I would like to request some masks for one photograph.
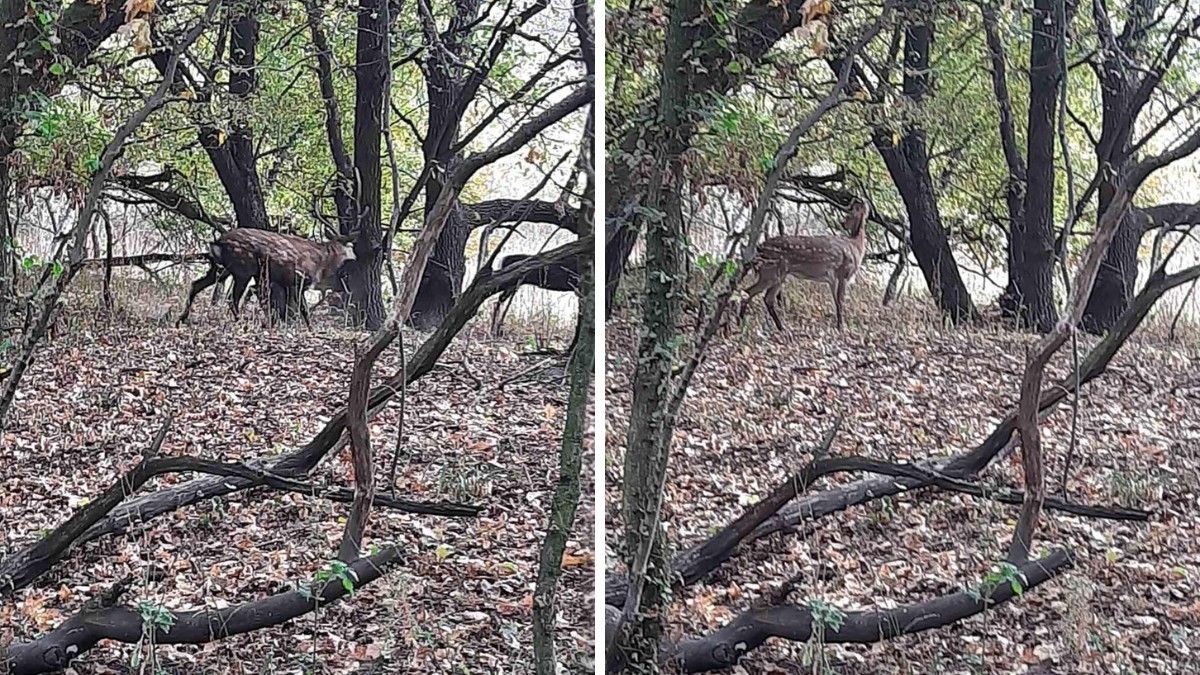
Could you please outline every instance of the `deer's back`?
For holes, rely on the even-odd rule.
[[[254,254],[260,258],[270,259],[299,266],[308,261],[318,263],[324,250],[323,244],[298,236],[263,230],[248,228],[238,228],[229,231],[218,240],[218,244],[223,244],[236,250]]]
[[[213,246],[213,252],[218,262],[238,274],[247,275],[257,275],[266,266],[273,281],[292,284],[304,279],[321,283],[334,274],[334,261],[329,247],[324,244],[298,236],[251,228],[236,228],[225,233]]]
[[[765,240],[759,247],[757,259],[760,268],[773,268],[787,274],[793,274],[807,279],[824,280],[832,274],[838,274],[844,278],[852,275],[858,266],[859,260],[853,241],[843,237],[828,235],[807,236],[799,235],[785,235]]]

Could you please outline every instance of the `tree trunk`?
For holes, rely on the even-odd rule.
[[[1013,224],[1020,228],[1012,235],[1008,266],[1011,275],[1001,304],[1022,326],[1031,327],[1043,333],[1052,330],[1057,320],[1052,273],[1055,259],[1053,225],[1055,172],[1054,159],[1057,94],[1061,75],[1057,54],[1057,44],[1062,28],[1057,21],[1053,0],[1035,0],[1031,26],[1031,55],[1027,150],[1028,180],[1023,207],[1024,219]]]
[[[1114,197],[1115,187],[1122,179],[1131,159],[1135,121],[1145,102],[1136,99],[1142,83],[1127,63],[1141,61],[1146,50],[1144,26],[1152,19],[1157,2],[1153,0],[1137,0],[1131,4],[1131,13],[1125,29],[1116,39],[1120,50],[1103,50],[1105,59],[1098,67],[1102,98],[1102,123],[1101,136],[1096,150],[1100,165],[1105,167],[1099,191],[1099,214],[1103,214]],[[1142,220],[1132,210],[1125,214],[1101,265],[1081,321],[1082,328],[1091,333],[1100,335],[1113,327],[1134,297],[1138,266],[1138,250],[1144,231]]]
[[[471,233],[470,225],[464,217],[461,205],[456,203],[452,209],[445,225],[433,250],[432,255],[420,284],[412,313],[409,318],[411,325],[420,330],[428,330],[437,326],[457,301],[465,274],[465,249]],[[427,206],[426,215],[431,207]]]
[[[572,529],[580,497],[580,480],[583,434],[586,428],[589,394],[594,358],[594,278],[591,261],[586,255],[580,258],[580,272],[584,291],[580,301],[574,349],[570,357],[570,391],[559,461],[559,478],[552,502],[549,527],[540,553],[538,573],[533,602],[533,625],[536,672],[540,675],[555,675],[557,668],[554,646],[554,636],[556,589],[561,570],[563,553]],[[590,220],[589,210],[581,215],[581,220]]]
[[[11,174],[8,160],[11,150],[11,137],[4,122],[0,121],[0,141],[0,336],[7,335],[6,329],[10,310],[15,299],[16,264],[14,247],[11,245],[15,239],[15,223],[11,220],[10,201]]]
[[[209,124],[201,124],[198,130],[199,142],[204,149],[233,207],[238,228],[273,229],[266,210],[264,193],[257,169],[253,130],[250,121],[252,114],[252,97],[257,86],[256,65],[256,54],[260,31],[256,13],[260,8],[254,4],[240,4],[238,13],[230,19],[229,57],[230,63],[228,89],[231,101],[229,131]],[[165,74],[169,54],[158,50],[149,57],[161,74]],[[175,74],[176,86],[187,87],[186,80],[181,72]]]
[[[1081,321],[1081,326],[1090,333],[1099,335],[1114,327],[1134,296],[1138,267],[1138,251],[1143,234],[1141,221],[1131,210],[1126,212],[1102,263],[1094,286]],[[1106,182],[1099,189],[1099,212],[1103,213],[1111,201],[1114,190],[1112,184]],[[1113,167],[1117,172],[1125,167]]]
[[[441,190],[444,178],[462,159],[462,153],[455,151],[465,108],[463,69],[457,64],[468,59],[469,47],[465,39],[467,27],[476,20],[480,10],[480,0],[454,0],[455,14],[446,30],[441,36],[441,46],[431,50],[424,70],[429,107],[427,132],[423,144],[424,161],[433,166],[426,188],[425,217],[431,212]],[[416,328],[426,330],[437,326],[453,306],[459,296],[465,272],[465,248],[471,233],[470,224],[456,198],[421,281],[409,321]]]
[[[381,202],[381,125],[385,79],[389,65],[384,58],[384,40],[388,38],[390,29],[383,11],[383,0],[361,0],[358,12],[358,23],[355,72],[356,92],[354,131],[354,165],[358,180],[358,219],[355,243],[356,264],[350,266],[347,284],[350,294],[348,309],[353,320],[371,330],[379,329],[384,319],[382,292],[382,264],[383,260]]]
[[[942,223],[930,171],[925,132],[915,124],[905,128],[897,140],[889,128],[876,128],[873,140],[905,204],[909,222],[911,247],[933,298],[943,313],[955,323],[972,319],[976,312],[971,297],[963,282]],[[905,72],[903,89],[906,97],[919,106],[930,89],[929,74],[929,55],[933,37],[932,12],[922,3],[916,3],[910,10],[907,18],[911,21],[905,31]]]

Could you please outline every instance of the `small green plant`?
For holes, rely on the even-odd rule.
[[[806,667],[811,667],[813,675],[825,675],[834,672],[824,649],[826,635],[828,631],[838,631],[844,624],[846,616],[841,609],[823,600],[817,599],[810,599],[807,603],[807,607],[810,613],[812,624],[810,639],[805,648],[803,656],[803,662]]]
[[[144,630],[149,629],[169,633],[176,620],[174,614],[164,607],[150,602],[143,601],[138,603],[138,611],[143,623]]]
[[[142,622],[142,634],[138,647],[131,656],[131,666],[135,669],[140,669],[143,656],[142,644],[146,646],[149,662],[152,672],[156,673],[163,672],[157,658],[155,635],[159,632],[168,634],[176,621],[176,616],[166,608],[160,605],[146,601],[140,601],[136,606]]]
[[[332,581],[339,581],[348,594],[353,596],[355,589],[355,585],[359,580],[356,572],[346,563],[340,560],[331,560],[326,566],[317,572],[311,583],[299,583],[297,589],[306,599],[313,600],[318,598],[317,593]]]
[[[1014,594],[1018,596],[1022,595],[1024,590],[1028,583],[1027,578],[1015,565],[1007,562],[1000,562],[998,566],[986,575],[978,588],[969,588],[965,591],[976,601],[989,599],[994,590],[1006,582],[1011,588]]]
[[[1110,477],[1110,491],[1122,506],[1134,506],[1144,501],[1147,491],[1147,486],[1144,478],[1119,471],[1114,471]]]

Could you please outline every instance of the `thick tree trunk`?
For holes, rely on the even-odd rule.
[[[1027,144],[1028,181],[1023,207],[1024,219],[1013,224],[1020,229],[1011,235],[1008,267],[1011,275],[1000,305],[1022,325],[1044,332],[1049,332],[1057,321],[1052,274],[1055,259],[1053,225],[1055,172],[1054,163],[1056,104],[1061,74],[1057,56],[1057,43],[1062,30],[1057,21],[1053,0],[1035,0],[1032,21],[1030,84]]]
[[[347,281],[350,294],[349,310],[354,321],[370,330],[380,328],[384,318],[382,291],[382,267],[383,257],[381,207],[381,127],[384,87],[389,65],[384,58],[384,42],[390,31],[383,8],[383,0],[362,0],[359,7],[355,73],[356,91],[354,134],[354,165],[358,181],[358,218],[355,248],[357,264],[351,266]]]
[[[1122,179],[1131,159],[1135,121],[1145,103],[1137,95],[1142,83],[1137,76],[1138,71],[1128,67],[1127,63],[1141,61],[1145,51],[1144,26],[1151,21],[1157,4],[1156,0],[1137,0],[1131,4],[1131,13],[1125,29],[1115,37],[1120,49],[1102,51],[1106,58],[1098,67],[1102,99],[1102,130],[1096,152],[1104,171],[1099,192],[1099,214],[1103,214],[1113,198],[1115,187]],[[1134,297],[1138,266],[1138,249],[1145,230],[1141,218],[1131,211],[1125,214],[1102,263],[1081,321],[1082,327],[1090,333],[1101,334],[1113,327]]]
[[[457,63],[467,59],[469,46],[466,40],[465,29],[474,22],[480,11],[480,0],[454,0],[455,14],[445,32],[441,35],[439,47],[430,51],[425,70],[426,87],[429,104],[429,123],[423,145],[424,161],[434,167],[426,186],[425,217],[431,212],[441,190],[444,179],[462,159],[462,152],[455,152],[465,106],[461,99],[464,94],[464,73]],[[471,226],[456,198],[421,281],[409,321],[416,328],[426,330],[438,325],[453,306],[460,293],[465,272],[465,248],[471,232]]]
[[[941,219],[930,171],[925,132],[920,126],[912,125],[905,129],[897,142],[890,129],[876,128],[873,140],[905,204],[909,222],[911,247],[933,298],[945,315],[955,323],[971,319],[976,313],[970,295],[963,282]],[[916,3],[907,17],[911,22],[905,30],[905,74],[903,87],[905,96],[919,106],[929,90],[929,57],[933,36],[932,14],[923,3]]]
[[[1143,233],[1142,222],[1132,210],[1126,213],[1101,265],[1092,293],[1089,297],[1081,323],[1084,330],[1097,335],[1104,333],[1116,324],[1134,296],[1138,267],[1138,251]],[[1104,212],[1112,198],[1113,187],[1110,183],[1100,187],[1100,213]]]
[[[420,330],[428,330],[436,327],[453,307],[460,293],[465,273],[465,249],[472,229],[463,214],[461,205],[456,203],[452,209],[442,232],[435,246],[419,288],[412,312],[409,318],[411,325]]]

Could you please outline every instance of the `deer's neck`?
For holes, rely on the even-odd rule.
[[[866,242],[865,225],[865,221],[861,221],[858,225],[855,231],[850,238],[850,242],[855,254],[856,262],[860,265],[865,253]]]

